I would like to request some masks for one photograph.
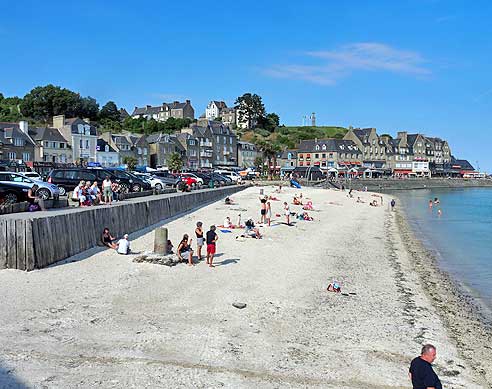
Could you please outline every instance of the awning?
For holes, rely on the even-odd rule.
[[[394,169],[395,174],[396,173],[405,174],[411,174],[412,172],[412,170],[398,169]]]

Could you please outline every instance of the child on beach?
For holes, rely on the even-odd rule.
[[[284,202],[284,214],[286,217],[286,219],[287,225],[291,226],[290,225],[290,208],[287,202]]]
[[[260,213],[261,214],[260,223],[266,223],[266,213],[267,213],[266,209],[266,205],[268,197],[266,196],[262,197],[260,197],[261,208]]]
[[[270,201],[268,201],[266,205],[266,208],[267,212],[266,217],[268,225],[269,227],[271,224],[271,220],[272,214]]]
[[[201,221],[197,222],[195,231],[197,242],[197,248],[198,260],[200,261],[202,259],[201,252],[204,242],[202,225],[203,225]]]
[[[207,264],[211,267],[215,267],[213,264],[213,259],[216,252],[216,242],[218,239],[218,235],[215,233],[216,227],[215,225],[211,225],[210,230],[206,233],[207,251]]]

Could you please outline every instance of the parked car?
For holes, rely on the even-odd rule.
[[[0,182],[0,206],[14,203],[23,201],[27,201],[27,195],[29,188],[26,184],[25,186],[20,186],[13,183],[7,182]]]
[[[35,183],[38,187],[36,195],[45,200],[52,198],[57,199],[60,195],[60,191],[58,187],[54,184],[36,180],[28,177],[23,173],[17,172],[0,172],[0,183],[10,183],[16,185],[20,188],[27,188],[28,191]]]
[[[110,177],[111,181],[116,182],[120,185],[120,190],[122,193],[126,193],[130,191],[139,191],[142,189],[150,189],[150,184],[146,183],[138,178],[129,175],[116,173],[115,169],[113,171],[97,168],[67,168],[65,169],[52,169],[48,175],[48,181],[59,186],[61,195],[63,195],[72,190],[78,185],[80,181],[87,181],[92,182],[97,181],[101,185],[103,180],[108,176]],[[126,172],[118,171],[124,173]]]
[[[160,178],[149,173],[143,173],[135,172],[132,174],[134,174],[138,177],[148,182],[151,186],[151,187],[159,190],[163,189],[165,185],[163,182]]]
[[[23,174],[27,177],[32,178],[30,179],[41,181],[43,180],[40,174],[36,172],[23,172]]]
[[[180,174],[179,176],[181,180],[182,181],[186,183],[189,187],[194,188],[196,187],[198,183],[196,179],[193,177],[189,175],[184,174]]]
[[[218,182],[220,185],[224,185],[227,183],[232,181],[232,180],[217,173],[214,172],[209,174],[214,181],[214,183],[216,186]]]
[[[193,178],[197,181],[198,185],[202,185],[204,184],[204,180],[196,174],[191,172],[185,172],[181,173],[181,176],[189,176]]]
[[[167,171],[162,171],[164,170],[161,171],[156,171],[152,173],[153,175],[158,177],[166,186],[171,186],[175,188],[180,181],[181,183],[181,178]]]
[[[210,182],[212,179],[211,175],[207,173],[201,172],[195,172],[194,174],[198,177],[202,179],[203,180],[203,184],[208,186]],[[215,181],[214,184],[217,184]]]
[[[230,178],[233,182],[236,182],[240,180],[241,178],[241,176],[237,173],[233,171],[221,170],[216,170],[213,172],[219,174],[222,176]]]
[[[134,174],[129,172],[117,169],[102,169],[108,171],[113,174],[116,178],[120,180],[119,184],[122,185],[122,182],[127,183],[131,192],[138,192],[144,190],[151,190],[151,185]]]

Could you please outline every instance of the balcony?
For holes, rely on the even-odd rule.
[[[202,141],[204,142],[200,142],[200,147],[212,147],[212,142],[208,141]]]
[[[213,154],[212,152],[211,152],[204,151],[200,152],[200,157],[203,157],[210,158],[214,155]]]

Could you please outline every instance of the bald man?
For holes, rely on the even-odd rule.
[[[409,372],[409,376],[412,382],[413,389],[442,389],[442,385],[437,375],[432,368],[432,364],[436,358],[436,347],[430,344],[425,344],[422,348],[420,356],[413,359],[410,366]]]

